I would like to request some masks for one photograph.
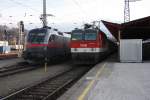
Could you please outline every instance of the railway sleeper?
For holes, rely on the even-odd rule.
[[[31,91],[36,92],[44,92],[49,93],[50,89],[47,90],[43,89],[35,89]]]
[[[70,79],[68,78],[63,80],[57,79],[59,80],[52,81],[50,85],[56,85],[61,84],[65,82],[66,82],[66,80]]]
[[[40,100],[46,96],[41,95],[31,94],[22,94],[22,96],[21,94],[19,98],[22,100],[22,98],[28,100],[28,99],[35,100]],[[16,100],[15,98],[14,100]]]
[[[27,93],[25,94],[28,94],[40,96],[46,96],[50,93],[44,92],[40,92],[30,91]]]
[[[44,91],[51,91],[57,89],[59,87],[47,87],[43,88],[39,88],[35,89],[40,91],[42,89]]]
[[[31,95],[23,94],[21,95],[20,95],[11,99],[12,100],[41,100],[43,97],[40,98],[35,95],[33,95],[29,94]]]
[[[57,89],[55,88],[45,88],[47,89],[43,88],[45,89],[41,88],[36,88],[35,91],[43,91],[51,93],[52,92],[55,90]]]
[[[49,88],[43,87],[35,87],[34,90],[40,90],[45,91],[49,91]]]
[[[44,91],[52,92],[56,90],[58,87],[59,89],[58,85],[57,87],[50,87],[45,90],[44,88]],[[40,92],[41,89],[42,88],[38,89]],[[43,90],[42,89],[42,91],[43,91]]]
[[[60,85],[61,85],[60,82],[59,84],[53,85],[47,84],[43,85],[44,87],[49,88],[53,87],[56,88]]]

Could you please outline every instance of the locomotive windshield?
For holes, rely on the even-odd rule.
[[[28,42],[42,44],[40,43],[44,43],[44,39],[45,39],[46,32],[29,32],[28,38]]]
[[[94,33],[85,33],[85,40],[96,40],[97,34],[93,32]]]
[[[83,34],[78,32],[79,33],[72,33],[71,36],[72,40],[82,40],[83,38]]]

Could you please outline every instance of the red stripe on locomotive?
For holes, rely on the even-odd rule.
[[[29,43],[25,46],[28,48],[30,48],[39,47],[48,46],[48,44],[35,44]]]
[[[96,42],[98,41],[72,41],[71,43],[71,47],[74,48],[96,48],[100,47],[99,43]]]
[[[45,47],[46,46],[50,48],[62,48],[63,46],[64,45],[56,44],[57,43],[53,44],[55,43],[43,44],[35,44],[29,43],[25,46],[28,48],[43,47]]]

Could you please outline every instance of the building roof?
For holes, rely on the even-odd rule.
[[[112,35],[118,40],[118,33],[121,25],[117,23],[114,23],[102,20],[103,23],[107,28]]]
[[[143,18],[134,20],[126,23],[122,23],[121,26],[121,38],[126,38],[131,39],[129,38],[133,39],[135,38],[136,39],[145,39],[143,40],[148,39],[150,38],[150,16],[146,17]]]

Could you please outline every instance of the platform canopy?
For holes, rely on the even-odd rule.
[[[107,28],[112,35],[113,36],[114,36],[117,41],[118,39],[118,33],[120,29],[121,24],[115,23],[110,22],[102,20],[102,22]]]
[[[144,39],[142,40],[150,39],[150,16],[149,16],[147,17],[146,17],[139,19],[131,21],[126,23],[122,23],[121,26],[120,31],[121,29],[121,38],[124,39]]]

